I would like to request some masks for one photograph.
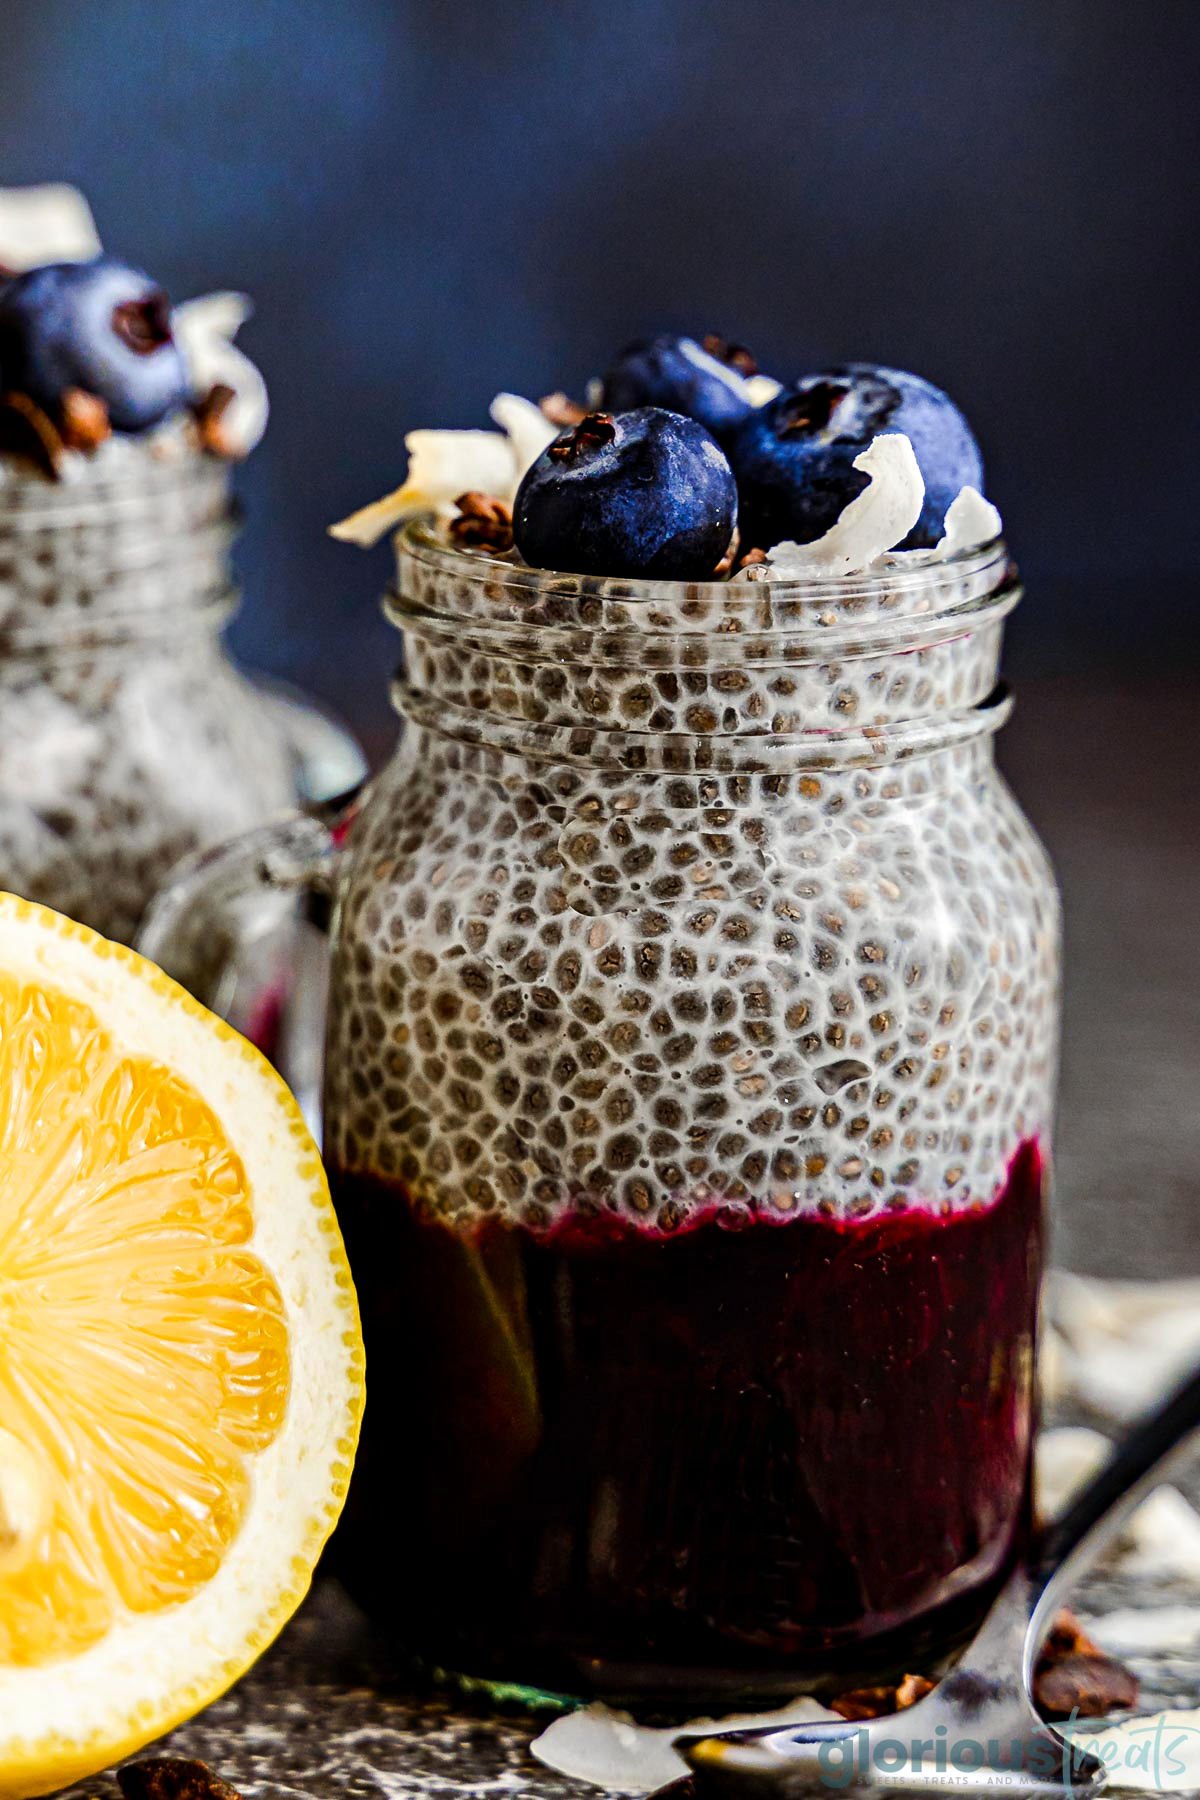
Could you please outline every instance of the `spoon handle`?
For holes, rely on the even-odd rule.
[[[1037,1597],[1032,1636],[1054,1611],[1060,1594],[1080,1576],[1114,1540],[1149,1490],[1163,1481],[1196,1450],[1195,1438],[1200,1431],[1200,1372],[1199,1368],[1156,1410],[1135,1427],[1096,1476],[1074,1500],[1064,1515],[1047,1527],[1034,1547],[1031,1571],[1032,1588]]]

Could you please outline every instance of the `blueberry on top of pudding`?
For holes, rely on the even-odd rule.
[[[601,380],[601,403],[607,411],[617,412],[648,406],[662,407],[696,420],[719,439],[750,413],[752,403],[746,392],[746,377],[756,372],[750,353],[710,336],[701,343],[687,336],[662,335],[633,342],[622,351]]]
[[[87,262],[49,264],[18,275],[0,289],[0,387],[25,394],[52,419],[60,420],[67,395],[78,390],[102,402],[112,428],[133,434],[147,430],[188,401],[190,390],[184,359],[172,334],[170,304],[164,290],[147,275],[103,255]]]
[[[767,548],[783,541],[811,542],[832,527],[846,507],[867,486],[868,476],[853,466],[854,460],[880,433],[900,433],[909,437],[926,487],[920,517],[898,549],[932,548],[942,538],[947,508],[964,486],[982,489],[982,463],[978,446],[963,415],[946,394],[923,379],[903,371],[858,362],[804,378],[743,419],[725,443],[738,482],[742,544]]]
[[[586,574],[699,580],[711,575],[728,549],[737,517],[737,489],[728,461],[711,435],[697,421],[655,406],[617,414],[593,413],[554,438],[523,476],[514,501],[513,532],[519,554],[532,566]]]

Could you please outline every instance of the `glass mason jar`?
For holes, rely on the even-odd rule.
[[[196,453],[159,461],[135,445],[107,476],[99,460],[77,481],[58,484],[8,465],[0,482],[0,885],[73,915],[112,937],[128,942],[151,896],[183,853],[220,841],[296,803],[296,755],[276,711],[230,663],[218,636],[235,604],[227,560],[233,531],[227,466]]]
[[[547,574],[451,548],[420,523],[404,530],[391,616],[405,634],[407,671],[394,690],[406,727],[392,762],[372,784],[339,852],[310,821],[275,834],[282,882],[320,865],[336,896],[325,1088],[325,1155],[363,1306],[372,1399],[339,1554],[350,1585],[411,1647],[443,1669],[575,1694],[693,1704],[796,1693],[813,1681],[924,1666],[976,1623],[1026,1528],[1034,1391],[1034,1340],[1058,1025],[1058,905],[1047,859],[993,764],[993,739],[1011,704],[996,684],[1003,620],[1019,596],[1003,546],[829,582],[640,583]],[[232,855],[248,877],[270,863],[253,843]],[[174,906],[203,930],[202,890]],[[180,940],[160,931],[154,953],[179,958]]]

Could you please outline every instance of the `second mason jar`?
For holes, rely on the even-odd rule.
[[[76,468],[72,480],[57,483],[9,458],[0,471],[0,886],[70,914],[110,936],[129,942],[148,902],[181,856],[249,827],[296,803],[296,756],[276,703],[256,691],[228,659],[219,635],[235,604],[228,561],[233,525],[227,464],[181,445],[171,458],[123,440]]]
[[[577,1694],[694,1703],[777,1694],[870,1668],[919,1666],[972,1626],[1019,1545],[1027,1512],[1036,1306],[1057,1035],[1058,910],[1047,860],[993,765],[993,735],[1009,708],[995,682],[1003,619],[1017,595],[1003,546],[826,583],[645,584],[548,575],[446,547],[426,525],[404,532],[393,615],[407,638],[403,741],[352,830],[340,880],[326,1078],[326,1155],[363,1306],[371,1379],[366,1435],[340,1551],[352,1585],[412,1649],[450,1671]]]

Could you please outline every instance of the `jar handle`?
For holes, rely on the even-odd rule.
[[[329,956],[327,928],[342,835],[351,815],[329,808],[323,814],[290,813],[222,844],[185,857],[150,904],[136,938],[136,947],[213,1011],[230,1021],[270,1057],[293,1089],[312,1125],[317,1124]]]

